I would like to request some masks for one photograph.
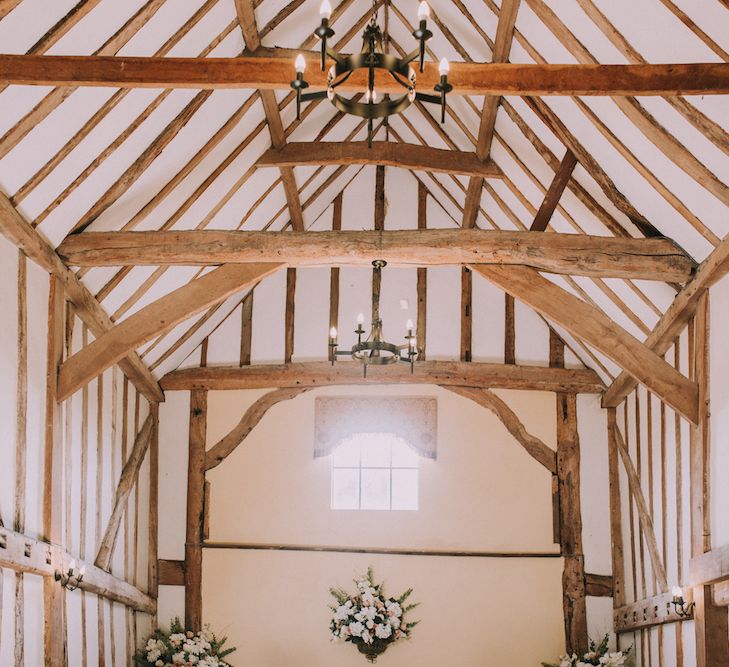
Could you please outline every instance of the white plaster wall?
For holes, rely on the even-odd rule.
[[[273,407],[245,441],[222,465],[208,473],[211,489],[210,540],[229,541],[517,551],[558,551],[552,542],[551,475],[523,451],[492,414],[468,401],[435,386],[334,388],[319,389]],[[331,554],[224,551],[209,549],[204,553],[203,618],[227,634],[240,648],[233,664],[355,665],[362,661],[352,647],[331,646],[327,637],[328,586],[347,582],[370,563],[395,591],[413,585],[422,604],[415,615],[423,620],[413,642],[388,652],[387,660],[394,665],[443,665],[447,660],[465,666],[533,664],[556,656],[563,644],[561,593],[562,559],[507,560]],[[420,511],[412,513],[336,512],[329,510],[329,460],[313,460],[313,403],[316,395],[389,395],[435,395],[439,401],[438,460],[420,462]],[[500,391],[531,432],[555,447],[555,400],[552,394]],[[210,392],[208,404],[208,447],[233,427],[249,404],[266,391]],[[183,611],[179,592],[162,590],[161,601],[170,614]],[[187,416],[180,400],[173,414],[179,424]],[[281,624],[285,609],[299,619],[295,625]]]

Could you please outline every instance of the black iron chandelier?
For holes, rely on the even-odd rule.
[[[433,87],[438,95],[416,92],[416,73],[410,63],[418,59],[420,72],[424,70],[425,44],[433,35],[426,25],[430,10],[425,0],[420,3],[418,12],[419,26],[412,34],[418,42],[418,47],[402,59],[385,52],[382,32],[377,22],[377,5],[373,3],[373,15],[363,34],[363,48],[359,54],[343,55],[328,47],[326,42],[335,34],[329,23],[332,10],[329,0],[323,0],[320,9],[321,23],[313,33],[321,40],[321,70],[325,72],[327,55],[335,62],[328,71],[326,91],[303,93],[310,85],[304,78],[306,60],[300,53],[295,60],[296,78],[290,83],[296,94],[296,112],[298,121],[302,101],[328,98],[339,111],[368,119],[368,145],[372,144],[373,120],[401,113],[416,100],[441,105],[441,123],[445,122],[446,96],[454,88],[448,81],[449,63],[444,57],[439,64],[440,81]],[[368,86],[363,95],[363,100],[346,98],[335,91],[358,69],[368,69]],[[389,94],[379,96],[375,88],[375,73],[377,69],[386,71],[406,91],[402,96],[391,98]]]
[[[363,328],[364,316],[360,313],[357,318],[357,327],[354,332],[357,336],[357,343],[349,350],[338,350],[338,334],[337,329],[333,327],[329,333],[329,357],[333,366],[337,356],[350,356],[363,364],[364,375],[366,378],[368,365],[387,365],[402,362],[410,364],[411,372],[414,372],[414,364],[418,356],[415,334],[412,321],[408,320],[406,324],[406,344],[396,345],[383,340],[382,323],[379,311],[379,307],[381,284],[381,270],[387,263],[383,260],[374,260],[373,265],[372,298],[372,319],[370,336],[365,340],[361,339],[366,332]]]

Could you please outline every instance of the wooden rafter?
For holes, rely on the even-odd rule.
[[[175,88],[216,89],[221,88],[288,89],[292,75],[292,63],[288,55],[243,56],[236,58],[197,58],[110,56],[58,56],[0,55],[0,83],[17,85],[114,87],[119,88]],[[729,63],[650,64],[618,65],[471,63],[453,62],[449,75],[455,93],[460,95],[587,96],[658,96],[729,93]],[[317,71],[317,54],[308,52],[308,75],[313,90],[326,88],[326,74]],[[432,88],[439,80],[438,63],[428,63],[417,81],[422,90]],[[388,76],[376,77],[377,90],[383,92],[400,92],[401,88]],[[366,85],[364,77],[355,74],[339,89],[360,91]]]
[[[583,234],[568,234],[490,230],[421,230],[310,232],[181,231],[155,232],[90,232],[70,237],[59,246],[59,255],[71,265],[88,266],[153,265],[215,265],[223,263],[284,262],[290,266],[365,265],[379,257],[393,264],[406,266],[453,265],[469,263],[526,264],[548,272],[607,277],[632,277],[652,280],[685,281],[691,276],[694,266],[693,261],[668,239],[641,239],[594,237]]]
[[[517,16],[521,0],[503,0],[499,12],[496,37],[492,54],[492,63],[504,63],[508,61]],[[481,112],[476,152],[480,160],[486,160],[489,156],[494,133],[496,119],[500,97],[495,95],[486,95]],[[471,228],[475,226],[482,193],[483,178],[476,176],[472,176],[469,182],[464,211],[462,228]]]
[[[530,227],[530,231],[544,231],[547,227],[563,193],[567,186],[577,162],[575,155],[568,149],[565,154],[555,175],[545,195],[542,203]]]
[[[6,155],[36,126],[59,106],[74,92],[74,88],[69,86],[52,90],[26,114],[13,125],[0,139],[0,159]],[[164,0],[148,0],[132,17],[100,46],[93,55],[101,57],[114,55],[151,19],[164,3]],[[46,57],[44,56],[28,56],[32,57]],[[11,83],[0,81],[3,84]]]
[[[363,377],[362,364],[351,362],[337,362],[334,367],[328,362],[304,362],[276,365],[259,364],[243,367],[213,367],[178,370],[168,374],[161,380],[164,390],[208,389],[212,390],[307,387],[372,384],[431,384],[485,388],[524,389],[586,393],[598,393],[603,385],[596,373],[587,369],[565,369],[469,362],[426,361],[416,364],[413,373],[404,365],[383,366]]]
[[[10,203],[6,196],[0,192],[0,232],[42,268],[58,278],[63,285],[66,298],[74,304],[77,314],[97,338],[102,336],[114,327],[112,321],[97,301],[80,281],[65,265],[52,247],[20,214]],[[124,372],[140,391],[152,401],[159,402],[165,400],[161,389],[149,370],[134,351],[130,351],[117,361]]]
[[[631,96],[615,97],[614,102],[631,122],[667,157],[725,204],[729,206],[729,187],[724,183],[703,163],[699,160],[677,139],[671,134],[636,100]],[[530,7],[552,32],[581,63],[595,65],[598,61],[573,34],[544,0],[525,0]]]
[[[582,300],[551,282],[530,267],[471,265],[474,271],[553,321],[601,352],[638,380],[694,424],[698,417],[698,386],[678,372],[663,359],[616,324],[598,308]]]
[[[274,149],[281,149],[287,144],[281,116],[275,94],[272,90],[259,90],[259,95],[262,103]],[[279,168],[293,228],[298,231],[304,231],[303,212],[294,174],[293,167],[289,165],[284,165]],[[256,21],[253,0],[235,0],[237,13],[247,49],[253,53],[261,46],[260,37]]]
[[[75,354],[62,365],[59,375],[59,400],[64,400],[106,369],[141,345],[170,330],[182,321],[237,292],[246,289],[280,268],[281,264],[251,264],[247,265],[224,265],[170,293],[138,311]]]
[[[383,141],[373,143],[371,148],[364,142],[317,142],[290,143],[279,149],[269,149],[256,162],[257,167],[309,166],[318,165],[381,165],[435,172],[498,178],[502,175],[501,169],[492,161],[482,162],[474,152],[465,152],[441,149],[413,144],[406,144]]]

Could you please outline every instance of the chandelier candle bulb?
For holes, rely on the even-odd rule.
[[[672,593],[674,600],[678,601],[678,600],[683,598],[683,593],[681,587],[676,586],[672,588]]]
[[[429,5],[424,0],[420,2],[418,9],[418,18],[420,22],[426,21],[430,16],[430,12]]]
[[[450,66],[448,61],[445,57],[440,60],[439,67],[439,72],[442,77],[448,75],[450,68]]]
[[[330,19],[332,12],[332,8],[329,0],[323,0],[320,6],[319,12],[321,18],[328,21]]]
[[[303,54],[298,54],[295,60],[295,71],[299,74],[303,74],[306,69],[306,61]]]

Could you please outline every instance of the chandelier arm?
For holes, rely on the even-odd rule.
[[[416,92],[416,100],[428,103],[436,104],[441,105],[441,96],[425,93]]]
[[[320,99],[323,99],[327,97],[326,91],[314,91],[316,92],[305,93],[301,94],[300,98],[302,102],[304,101],[308,101]]]

